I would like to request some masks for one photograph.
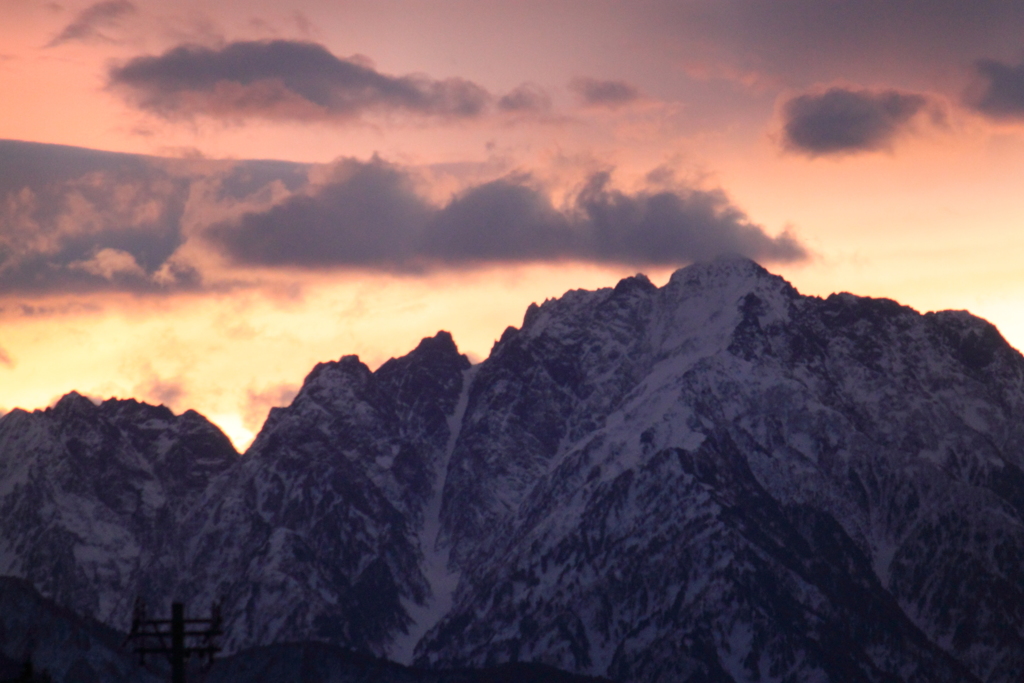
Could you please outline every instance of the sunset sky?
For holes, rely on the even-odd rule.
[[[244,449],[273,405],[286,405],[314,363],[356,353],[372,368],[445,328],[474,362],[483,359],[506,325],[520,326],[526,306],[577,288],[597,288],[642,271],[660,286],[675,268],[725,252],[745,254],[790,280],[802,293],[823,296],[840,291],[891,298],[920,310],[966,309],[995,323],[1013,346],[1024,347],[1024,2],[929,0],[397,1],[153,2],[149,0],[82,2],[0,1],[0,410],[44,408],[72,388],[93,398],[128,397],[204,413]]]

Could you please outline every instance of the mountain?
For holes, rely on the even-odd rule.
[[[640,275],[599,291],[574,291],[529,309],[520,328],[508,328],[485,361],[473,367],[444,332],[373,371],[351,356],[315,367],[290,407],[273,410],[249,452],[238,458],[208,422],[129,401],[93,404],[73,394],[48,411],[0,417],[0,513],[16,510],[18,523],[3,528],[2,571],[30,578],[46,596],[117,626],[127,618],[125,595],[177,597],[197,609],[223,600],[229,652],[309,639],[445,670],[529,661],[620,681],[1017,681],[1024,661],[1024,360],[991,325],[964,312],[919,313],[894,302],[842,294],[810,298],[749,260],[726,258],[681,269],[660,289]],[[173,442],[179,470],[160,469]]]
[[[225,434],[193,410],[176,417],[170,410],[129,400],[112,399],[97,405],[77,393],[70,393],[46,411],[13,410],[0,420],[0,568],[0,575],[28,578],[44,595],[73,610],[126,630],[129,624],[134,597],[140,595],[156,604],[163,603],[174,578],[180,573],[182,521],[203,495],[212,477],[237,465],[238,456]]]
[[[890,301],[835,295],[824,300],[803,295],[750,261],[728,259],[679,270],[661,290],[640,276],[600,292],[574,292],[529,311],[520,330],[508,330],[477,374],[448,475],[444,523],[463,574],[452,609],[417,647],[420,663],[479,663],[515,659],[544,661],[570,670],[600,672],[618,680],[910,680],[1011,680],[1022,668],[1021,478],[1024,361],[989,324],[961,312],[921,315]]]
[[[431,501],[440,497],[441,476],[451,432],[448,417],[455,413],[470,362],[458,352],[449,333],[439,333],[402,359],[388,361],[373,373],[353,355],[315,367],[289,408],[273,408],[263,429],[237,467],[215,480],[187,524],[192,542],[188,554],[193,577],[181,591],[190,603],[224,600],[228,649],[310,638],[338,642],[380,655],[411,624],[406,605],[424,604],[432,590],[424,571],[420,534]]]

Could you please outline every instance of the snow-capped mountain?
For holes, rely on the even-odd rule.
[[[725,260],[680,271],[660,290],[641,278],[623,281],[613,290],[571,293],[528,313],[522,329],[508,331],[477,375],[449,473],[445,520],[464,574],[453,608],[417,649],[422,663],[483,662],[496,657],[546,661],[571,670],[598,671],[623,680],[882,680],[887,673],[903,680],[971,680],[1010,680],[1020,669],[1022,532],[1019,483],[1023,361],[987,323],[958,312],[924,316],[893,303],[840,295],[824,300],[800,296],[790,285],[748,261]]]
[[[1024,665],[1024,360],[988,323],[963,312],[921,314],[891,301],[851,296],[807,297],[747,259],[725,258],[680,270],[660,289],[641,275],[597,292],[575,291],[528,310],[521,329],[509,328],[484,362],[472,367],[445,332],[372,372],[354,357],[318,365],[290,407],[274,410],[251,449],[239,459],[214,428],[193,413],[176,418],[163,409],[110,400],[98,407],[73,394],[47,412],[14,412],[0,419],[0,510],[4,517],[0,571],[30,578],[48,597],[120,627],[128,617],[125,594],[172,595],[198,607],[223,599],[230,649],[294,640],[322,640],[432,666],[459,667],[527,660],[621,681],[1017,681]]]

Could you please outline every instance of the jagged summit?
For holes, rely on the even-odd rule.
[[[68,416],[12,413],[0,419],[0,512],[6,515],[0,557],[9,575],[53,565],[62,582],[36,584],[46,595],[117,625],[128,615],[118,595],[138,585],[200,605],[223,598],[229,648],[316,639],[379,654],[414,656],[421,665],[460,667],[529,660],[621,681],[1016,681],[1024,660],[1024,360],[991,325],[964,312],[920,313],[892,301],[844,294],[810,298],[746,258],[725,257],[679,270],[659,289],[640,274],[598,291],[575,290],[527,309],[522,326],[506,330],[487,359],[473,367],[445,331],[372,371],[352,355],[314,367],[290,407],[274,409],[245,457],[216,450],[214,437],[193,448],[199,417],[165,416],[122,402],[92,406],[68,397]],[[187,462],[192,478],[158,472],[154,462]],[[204,458],[169,457],[172,442]],[[59,474],[76,463],[113,463]]]
[[[80,412],[88,412],[96,407],[96,404],[91,400],[75,391],[71,391],[60,398],[54,406],[47,410],[52,410],[56,413],[66,414]]]

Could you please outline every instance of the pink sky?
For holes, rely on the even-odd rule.
[[[1024,163],[1024,7],[1014,3],[708,0],[701,2],[278,2],[158,3],[139,0],[64,3],[0,0],[0,140],[43,144],[0,147],[0,409],[38,408],[72,389],[97,397],[126,396],[203,412],[244,448],[271,406],[286,403],[314,363],[357,352],[372,368],[443,327],[473,359],[483,358],[506,325],[520,325],[526,306],[572,288],[608,286],[640,270],[660,285],[674,268],[725,250],[748,254],[810,295],[843,291],[891,298],[921,310],[966,309],[993,321],[1014,346],[1024,345],[1021,174]],[[54,144],[144,156],[113,157],[43,145]]]

